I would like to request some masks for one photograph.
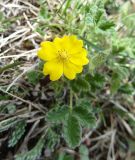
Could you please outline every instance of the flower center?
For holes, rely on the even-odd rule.
[[[68,54],[66,50],[60,50],[59,52],[58,50],[59,58],[61,61],[64,61],[68,59]]]

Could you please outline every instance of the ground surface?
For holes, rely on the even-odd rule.
[[[0,2],[0,160],[10,160],[14,159],[19,160],[40,160],[44,159],[51,160],[70,160],[74,159],[79,160],[135,160],[135,104],[134,100],[135,76],[135,1],[125,1],[121,0],[109,1],[103,7],[97,3],[95,8],[95,2],[84,0],[77,1],[69,0],[68,1],[60,0],[4,0]],[[45,77],[42,73],[42,63],[37,57],[37,52],[40,42],[44,40],[53,40],[54,37],[63,35],[66,34],[75,34],[85,41],[85,45],[89,52],[91,61],[90,70],[86,69],[81,76],[86,79],[87,83],[82,81],[76,81],[70,82],[66,79],[61,79],[56,82],[51,82],[48,76]],[[50,127],[46,120],[46,115],[50,109],[57,105],[69,105],[69,88],[74,89],[73,104],[81,103],[83,105],[89,107],[96,118],[95,124],[91,128],[87,127],[83,127],[83,132],[80,145],[74,149],[70,148],[65,141],[61,132],[61,124]],[[105,60],[100,57],[93,57],[98,53],[102,52],[102,48],[106,50],[109,55]],[[105,13],[106,21],[100,22],[102,11]],[[47,128],[51,129],[46,134]]]

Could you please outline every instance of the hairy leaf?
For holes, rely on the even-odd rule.
[[[94,70],[99,67],[104,63],[105,63],[106,59],[107,61],[108,53],[98,53],[100,54],[95,54],[97,55],[93,56],[90,62],[90,67],[89,68],[91,73],[93,73]]]
[[[36,157],[37,159],[40,155],[44,145],[45,140],[44,135],[42,136],[41,137],[37,143],[34,148],[29,151],[28,152],[19,154],[15,156],[15,160],[36,160]]]
[[[70,114],[68,117],[68,119],[66,125],[64,127],[64,135],[65,139],[70,147],[73,148],[74,148],[79,145],[81,138],[81,129],[78,119],[74,116]]]
[[[76,92],[83,91],[86,92],[84,91],[89,91],[90,89],[90,85],[87,81],[87,79],[86,81],[83,77],[79,77],[79,78],[75,80],[70,83],[73,91]]]
[[[114,22],[110,21],[103,21],[99,26],[99,28],[105,31],[113,27],[114,27]]]
[[[116,93],[116,91],[120,88],[121,80],[120,76],[116,73],[115,72],[112,76],[111,83],[111,88],[110,89],[112,94]]]
[[[42,77],[42,73],[35,71],[30,71],[32,72],[28,72],[27,75],[29,83],[33,84],[34,85],[38,83],[38,82]]]
[[[21,121],[15,117],[10,117],[12,118],[9,118],[0,122],[0,132],[6,131],[7,130],[12,127],[19,121]]]
[[[18,141],[22,136],[23,135],[25,131],[25,127],[26,125],[25,121],[21,121],[17,123],[12,133],[8,142],[8,146],[11,147],[13,147]]]
[[[60,139],[60,136],[54,131],[50,128],[49,128],[47,132],[46,144],[47,148],[48,148],[52,151],[54,151],[55,145],[59,143]]]
[[[55,108],[54,108],[48,112],[46,117],[47,121],[51,122],[55,122],[53,123],[58,122],[62,122],[62,120],[64,120],[68,112],[68,107],[66,106],[61,106],[63,107],[60,106]]]
[[[91,127],[95,125],[95,116],[85,108],[81,106],[79,107],[75,107],[73,111],[75,115],[76,115],[78,119],[82,124],[83,125],[88,126],[86,127]]]
[[[89,151],[87,147],[83,145],[81,145],[79,150],[80,154],[80,160],[89,160]]]

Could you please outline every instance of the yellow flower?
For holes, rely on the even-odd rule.
[[[41,47],[38,51],[38,57],[47,62],[44,64],[43,73],[46,75],[50,75],[50,80],[54,81],[59,79],[62,75],[64,75],[69,79],[71,80],[75,78],[77,73],[81,73],[84,65],[88,64],[89,61],[87,57],[87,53],[86,49],[83,48],[83,42],[82,40],[78,40],[76,36],[72,35],[70,36],[66,36],[66,35],[61,38],[56,38],[52,41],[54,42],[46,41],[45,41],[41,43]]]

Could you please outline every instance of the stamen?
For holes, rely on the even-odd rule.
[[[64,61],[68,59],[68,57],[69,59],[68,54],[66,50],[60,50],[58,51],[59,57],[59,59],[62,61]]]

